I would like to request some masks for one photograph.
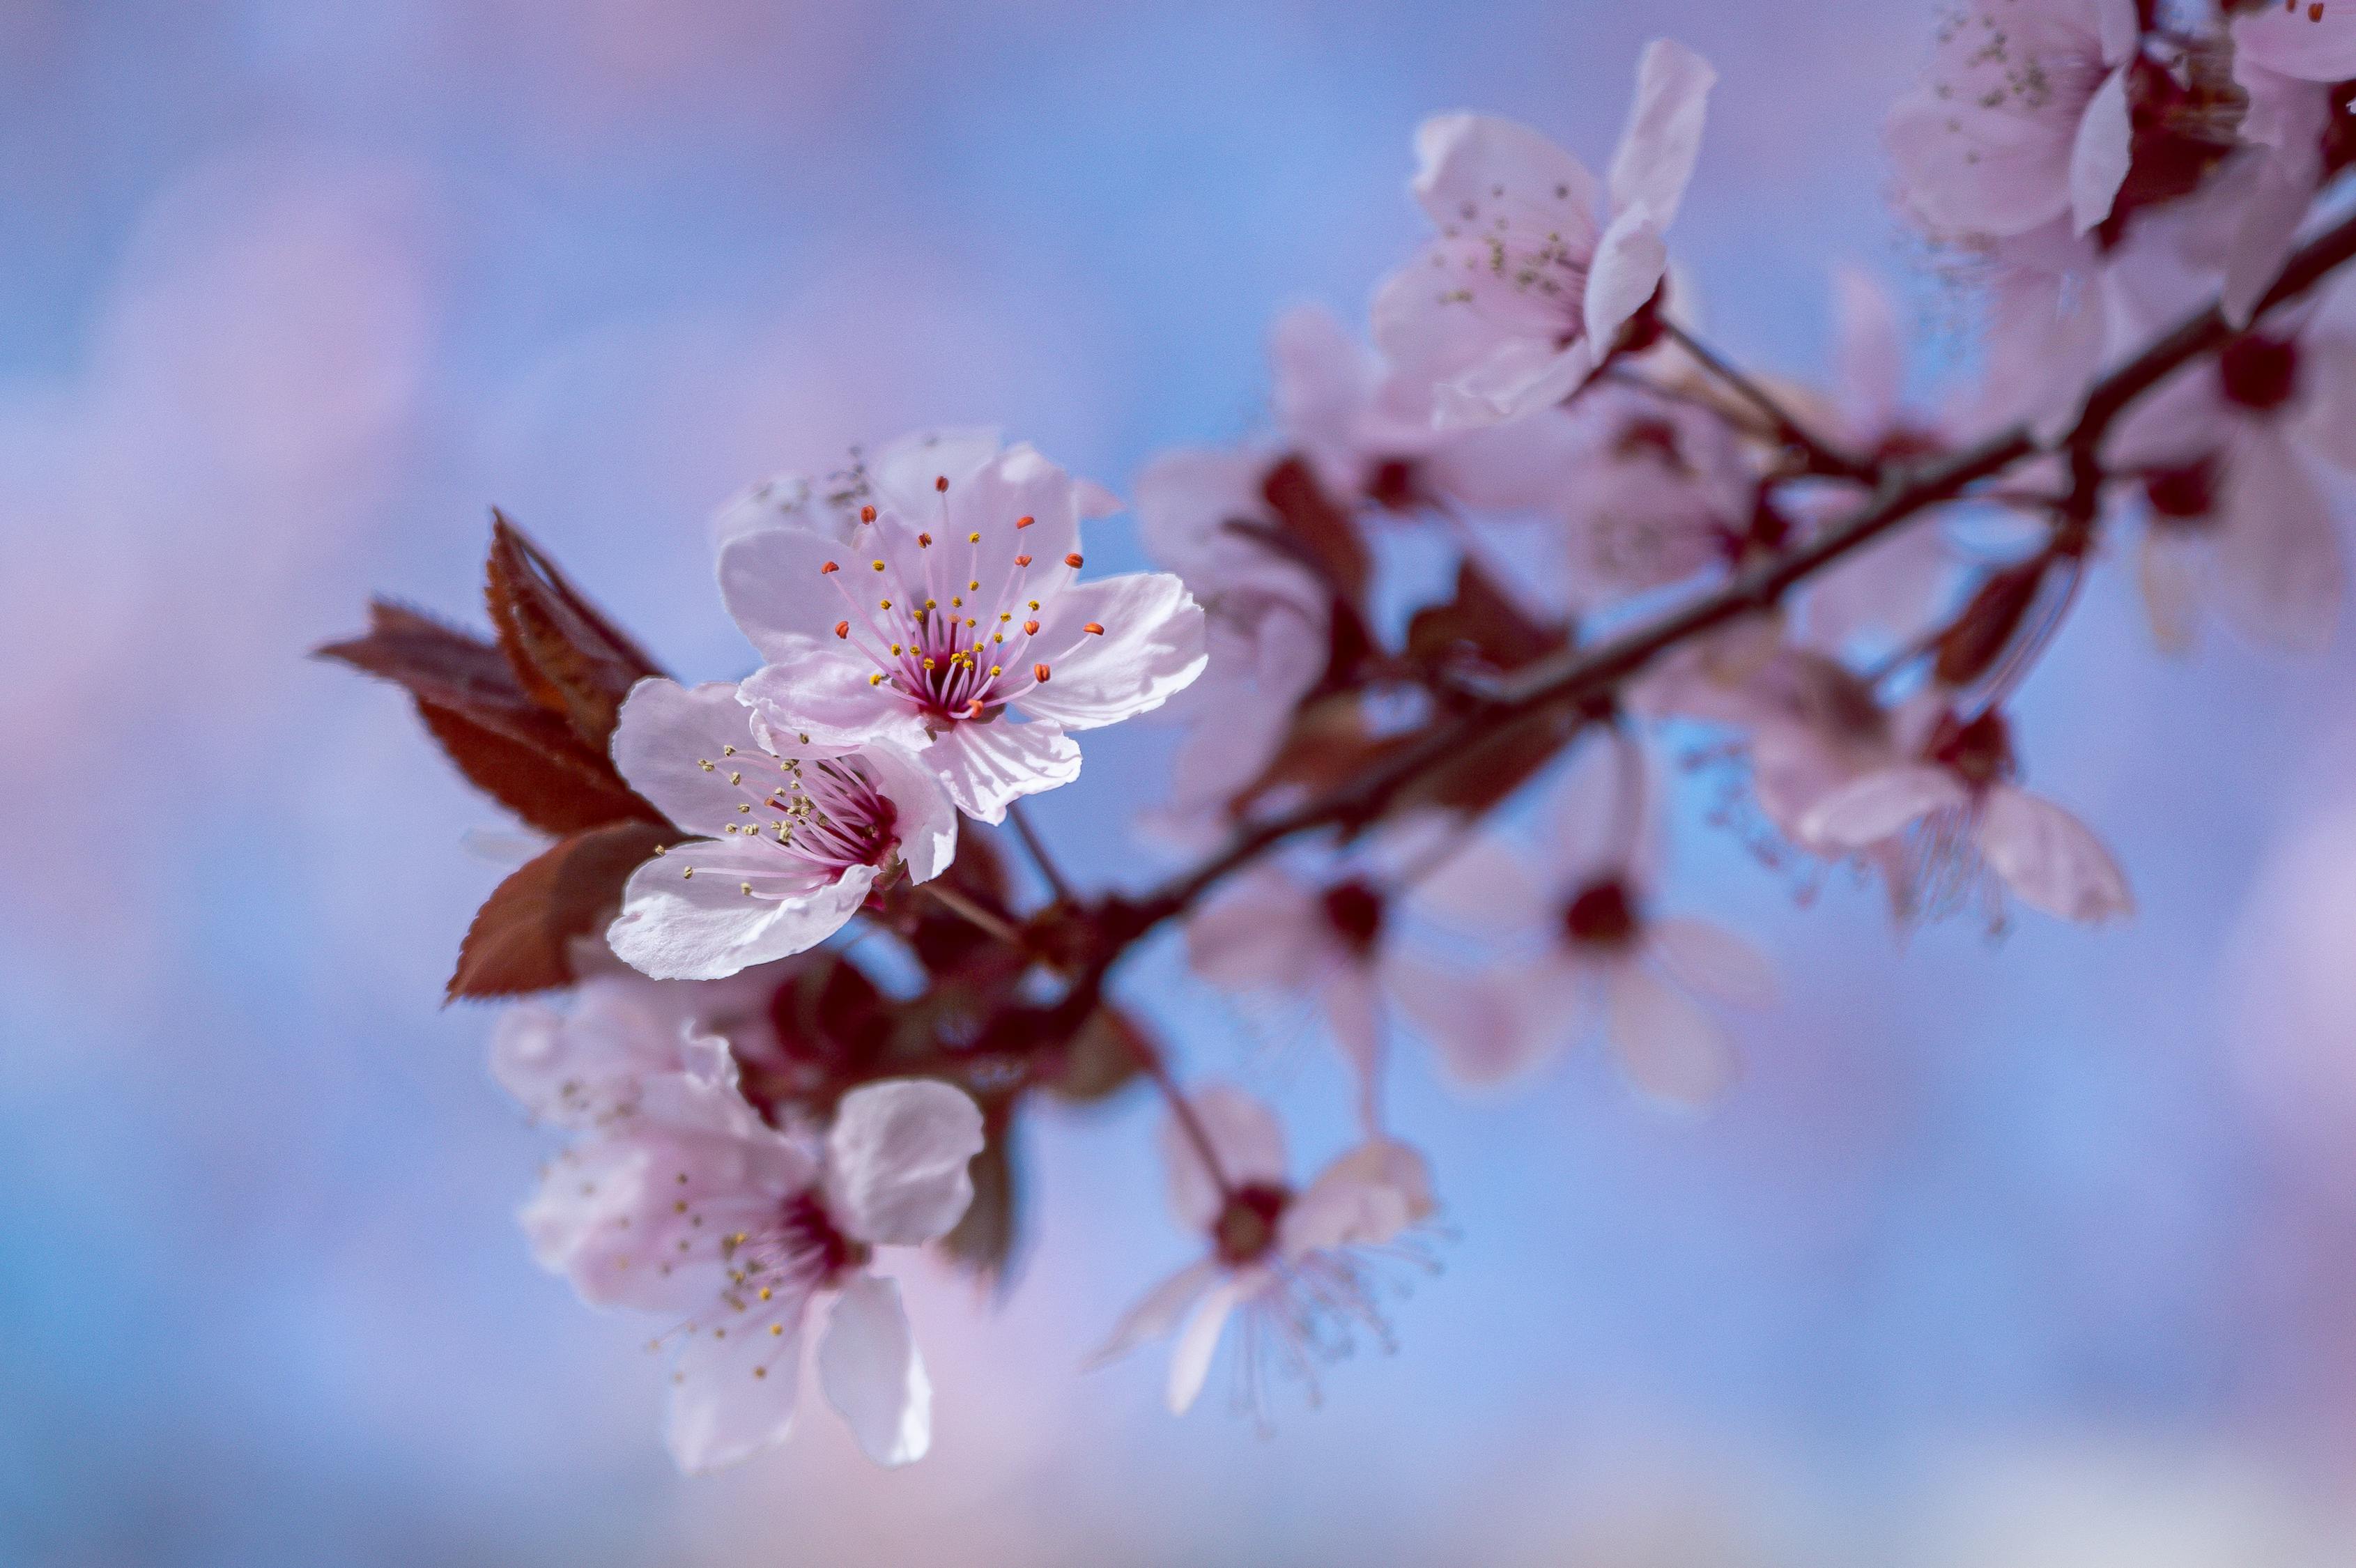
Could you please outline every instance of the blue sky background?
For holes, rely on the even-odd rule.
[[[788,1449],[717,1480],[680,1481],[657,1441],[662,1372],[636,1322],[594,1315],[530,1265],[511,1221],[545,1146],[487,1079],[485,1013],[434,1004],[458,932],[499,871],[459,842],[497,815],[444,772],[396,695],[301,658],[380,591],[471,615],[487,505],[507,507],[682,673],[731,675],[749,660],[712,591],[705,519],[739,485],[926,423],[993,423],[1119,489],[1162,447],[1237,437],[1263,420],[1265,324],[1301,298],[1351,313],[1420,232],[1404,188],[1415,122],[1447,107],[1515,113],[1602,164],[1645,36],[1674,31],[1724,75],[1675,247],[1719,343],[1780,372],[1821,371],[1832,264],[1874,269],[1912,302],[1926,391],[1954,357],[1960,301],[1924,273],[1883,206],[1878,119],[1928,44],[1929,6],[1836,4],[774,5],[745,0],[425,0],[365,8],[18,0],[0,17],[0,796],[11,803],[0,885],[0,1561],[42,1565],[796,1561],[2078,1564],[2346,1562],[2356,1429],[2355,712],[2345,650],[2288,665],[2214,640],[2187,662],[2154,655],[2114,563],[2026,696],[2019,730],[2032,780],[2099,824],[2131,871],[2141,918],[2096,934],[2027,918],[1999,948],[1958,927],[1897,942],[1869,894],[1837,886],[1810,908],[1700,818],[1708,781],[1687,789],[1669,897],[1750,931],[1784,970],[1785,1004],[1744,1030],[1750,1080],[1718,1115],[1679,1119],[1633,1101],[1590,1054],[1502,1102],[1462,1103],[1408,1053],[1396,1117],[1430,1152],[1458,1240],[1395,1315],[1402,1353],[1355,1358],[1264,1439],[1215,1407],[1168,1419],[1154,1356],[1083,1377],[1079,1361],[1130,1297],[1176,1262],[1143,1103],[1034,1123],[1035,1240],[1019,1288],[995,1311],[920,1263],[910,1285],[940,1396],[935,1456],[883,1476],[816,1410]],[[1344,1137],[1332,1064],[1187,985],[1161,951],[1128,976],[1194,1075],[1236,1076],[1286,1104],[1304,1165]],[[1151,871],[1129,830],[1171,736],[1138,726],[1089,739],[1087,773],[1038,813],[1070,863],[1107,880]],[[1119,521],[1089,551],[1116,568],[1141,559]]]

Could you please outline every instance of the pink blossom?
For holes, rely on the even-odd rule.
[[[1259,777],[1282,743],[1300,699],[1322,678],[1329,663],[1333,590],[1302,566],[1238,523],[1260,522],[1267,509],[1258,489],[1272,457],[1264,452],[1190,449],[1164,454],[1137,481],[1137,508],[1142,537],[1155,559],[1179,575],[1205,611],[1206,662],[1201,678],[1172,708],[1190,725],[1173,768],[1171,800],[1159,822],[1172,837],[1186,843],[1208,843],[1222,832],[1226,803]]]
[[[1286,442],[1306,458],[1327,493],[1348,501],[1365,499],[1404,512],[1430,499],[1430,480],[1422,470],[1451,436],[1432,426],[1430,386],[1393,371],[1323,306],[1303,305],[1280,317],[1269,332],[1276,413]]]
[[[1479,1087],[1514,1077],[1601,1026],[1633,1084],[1658,1098],[1688,1105],[1708,1102],[1728,1089],[1739,1068],[1731,1043],[1695,994],[1749,1008],[1771,1004],[1775,984],[1765,961],[1740,939],[1706,921],[1652,913],[1648,788],[1634,743],[1617,737],[1581,758],[1549,806],[1545,846],[1536,857],[1487,835],[1453,855],[1420,889],[1435,915],[1484,934],[1505,955],[1486,972],[1472,975],[1434,971],[1405,993],[1409,1010],[1459,1080]],[[1515,950],[1533,940],[1537,952]]]
[[[2356,6],[2340,0],[2264,0],[2237,13],[2231,27],[2237,57],[2284,76],[2316,82],[2338,83],[2356,78]]]
[[[1228,1321],[1240,1321],[1243,1344],[1237,1369],[1243,1404],[1258,1411],[1269,1367],[1304,1380],[1314,1399],[1318,1364],[1349,1352],[1357,1331],[1370,1332],[1387,1348],[1390,1335],[1376,1298],[1375,1267],[1386,1260],[1429,1266],[1414,1235],[1437,1211],[1426,1164],[1416,1151],[1395,1141],[1375,1138],[1337,1157],[1305,1189],[1290,1187],[1282,1131],[1266,1105],[1230,1087],[1215,1084],[1191,1097],[1192,1112],[1212,1145],[1225,1188],[1177,1122],[1165,1122],[1162,1137],[1172,1210],[1183,1229],[1207,1239],[1208,1253],[1156,1284],[1123,1318],[1095,1359],[1098,1365],[1176,1330],[1166,1395],[1173,1413],[1183,1413],[1199,1396]]]
[[[628,1122],[572,1149],[550,1168],[522,1221],[541,1265],[566,1275],[586,1301],[666,1315],[677,1349],[667,1440],[680,1467],[693,1473],[730,1465],[785,1440],[792,1426],[804,1333],[814,1305],[830,1305],[816,1355],[821,1387],[872,1459],[891,1466],[920,1458],[929,1445],[931,1387],[893,1281],[868,1270],[876,1245],[919,1245],[942,1236],[962,1215],[973,1195],[968,1163],[983,1145],[980,1112],[959,1089],[931,1079],[901,1079],[865,1085],[844,1096],[820,1153],[760,1121],[737,1092],[732,1069],[714,1076],[650,1078]]]
[[[2262,644],[2311,650],[2329,640],[2345,591],[2345,548],[2315,460],[2356,472],[2356,332],[2344,318],[2355,297],[2342,294],[2304,331],[2271,326],[2236,339],[2213,359],[2190,366],[2130,412],[2106,447],[2105,457],[2116,469],[2142,479],[2148,520],[2142,544],[2141,580],[2156,635],[2164,646],[2190,643],[2204,600],[2245,637]]]
[[[940,777],[960,811],[995,823],[1014,799],[1069,781],[1080,768],[1080,751],[1066,731],[1096,727],[1154,709],[1194,680],[1204,666],[1202,612],[1178,579],[1167,574],[1133,574],[1080,582],[1079,521],[1093,493],[1025,445],[1000,450],[985,432],[894,443],[835,492],[830,522],[755,529],[723,550],[719,578],[729,609],[768,663],[743,685],[747,702],[823,745],[853,746],[885,740],[915,753]]]
[[[1611,354],[1623,325],[1655,295],[1666,267],[1665,231],[1676,214],[1697,158],[1714,70],[1696,54],[1669,40],[1655,40],[1640,60],[1635,101],[1604,187],[1575,158],[1527,126],[1495,117],[1456,113],[1426,121],[1418,133],[1419,168],[1411,190],[1440,234],[1381,287],[1374,309],[1376,343],[1398,371],[1436,387],[1436,415],[1443,424],[1483,424],[1519,416],[1567,398]]]
[[[1185,928],[1189,962],[1196,973],[1220,986],[1242,992],[1291,992],[1311,999],[1357,1081],[1361,1121],[1370,1133],[1376,1128],[1390,1004],[1409,973],[1396,962],[1390,933],[1394,891],[1432,858],[1451,849],[1455,828],[1445,817],[1419,817],[1388,832],[1314,879],[1269,863],[1252,867],[1233,877],[1192,916]]]
[[[809,949],[834,933],[859,909],[880,877],[900,867],[920,883],[945,870],[955,852],[958,816],[933,774],[912,756],[889,743],[820,744],[745,709],[735,688],[718,682],[688,690],[666,680],[641,681],[625,704],[612,746],[616,766],[629,784],[680,828],[702,835],[650,860],[632,875],[607,940],[625,961],[659,979],[713,979]]]
[[[2132,903],[2123,874],[2094,832],[2061,806],[2020,789],[2008,725],[1995,710],[1966,718],[1949,711],[1941,694],[1932,691],[1912,703],[1899,715],[1903,757],[1862,774],[1815,802],[1799,825],[1803,841],[1861,852],[1894,847],[1903,892],[1900,906],[1915,918],[1935,916],[1976,901],[1995,927],[2002,922],[2001,889],[2059,918],[2094,924],[2132,913]]]
[[[2083,233],[2106,219],[2129,165],[2131,134],[2129,73],[2140,30],[2134,0],[1974,0],[1942,21],[1933,59],[1922,81],[1893,108],[1886,130],[1909,205],[1943,237],[1997,239],[2019,235],[2067,216],[2072,232]]]

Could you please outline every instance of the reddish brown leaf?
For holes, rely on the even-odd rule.
[[[360,638],[324,646],[316,652],[403,687],[411,694],[431,733],[468,779],[536,828],[562,834],[616,820],[660,822],[659,814],[624,785],[603,749],[587,745],[562,715],[535,704],[523,692],[509,661],[494,645],[396,604],[380,600],[371,604],[369,631]]]
[[[620,704],[638,680],[661,673],[651,659],[575,590],[543,551],[496,510],[492,541],[487,560],[486,598],[499,642],[521,690],[541,705],[563,714],[582,741],[601,753],[609,742]]]
[[[1111,1098],[1139,1078],[1144,1061],[1156,1048],[1140,1024],[1128,1014],[1111,1005],[1101,1006],[1072,1037],[1054,1072],[1039,1080],[1042,1088],[1060,1099],[1077,1103],[1090,1103]]]
[[[1574,710],[1542,709],[1522,715],[1471,743],[1447,761],[1419,777],[1390,802],[1393,812],[1435,805],[1475,816],[1498,804],[1544,768],[1578,731],[1582,721]]]
[[[2011,642],[2038,596],[2051,562],[2041,554],[2032,560],[1991,573],[1938,641],[1934,671],[1937,681],[1951,688],[1965,687],[1990,670]]]
[[[623,886],[631,872],[661,847],[683,837],[669,826],[632,822],[605,825],[565,838],[510,875],[481,907],[468,930],[446,993],[450,999],[513,996],[574,983],[570,950],[573,940],[600,931],[618,908]]]
[[[1371,559],[1365,542],[1352,518],[1325,494],[1307,463],[1297,456],[1288,456],[1271,467],[1262,481],[1262,495],[1280,524],[1282,541],[1333,587],[1336,594],[1354,606],[1362,604],[1371,572]]]
[[[992,1113],[985,1108],[986,1145],[969,1163],[974,1196],[964,1216],[941,1242],[948,1257],[984,1283],[1002,1291],[1010,1283],[1021,1238],[1022,1203],[1019,1163],[1013,1155],[1012,1117],[1006,1110]]]
[[[1546,625],[1532,618],[1470,561],[1460,564],[1452,599],[1418,611],[1409,622],[1406,649],[1409,658],[1434,663],[1467,649],[1500,670],[1513,670],[1561,649],[1569,639],[1566,628]]]

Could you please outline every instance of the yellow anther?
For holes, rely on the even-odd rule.
[[[752,892],[752,885],[748,881],[740,883],[740,892],[745,896],[750,896]]]
[[[758,1295],[760,1300],[766,1301],[772,1298],[773,1293],[771,1287],[764,1286],[759,1289]]]
[[[887,598],[879,600],[879,607],[884,609],[887,610],[892,607],[892,602]]]
[[[742,780],[741,771],[731,771],[730,781],[732,785],[741,784]]]
[[[981,534],[978,532],[969,532],[969,542],[978,543]]]
[[[724,745],[723,749],[723,756],[732,756],[735,754],[736,748],[732,745]]]
[[[740,802],[737,809],[741,814],[750,812],[752,808],[749,802]]]
[[[698,758],[699,766],[702,770],[709,771],[714,770],[714,764],[709,760]]]
[[[871,564],[873,570],[880,573],[885,570],[885,564],[883,560],[877,559]]]
[[[783,1325],[779,1323],[772,1323],[769,1331],[772,1336],[781,1336],[783,1332]]]
[[[884,678],[880,672],[870,676],[870,686],[879,685]]]
[[[922,661],[922,666],[927,672],[936,669],[936,660],[930,657],[926,657]]]
[[[997,677],[1002,675],[1002,668],[994,664],[991,667],[990,673],[992,677]]]
[[[684,870],[683,875],[683,879],[691,879],[694,868],[691,865]]]
[[[1028,603],[1028,608],[1035,612],[1040,608],[1040,601],[1031,599]]]
[[[924,607],[928,610],[932,609],[937,607],[937,601],[929,597],[925,600]]]
[[[969,592],[978,592],[979,588],[979,580],[970,580],[969,584]]]

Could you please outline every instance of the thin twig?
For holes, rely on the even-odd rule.
[[[1663,332],[1727,387],[1755,407],[1771,424],[1778,440],[1804,453],[1814,472],[1871,483],[1879,477],[1875,467],[1847,455],[1809,430],[1756,380],[1730,363],[1676,323],[1663,319]]]
[[[917,885],[918,889],[1000,941],[1020,948],[1027,945],[1023,930],[1007,919],[936,879]]]
[[[1008,817],[1023,843],[1030,857],[1049,886],[1054,901],[1060,904],[1075,903],[1074,892],[1023,811],[1023,803],[1018,800],[1009,803]]]

